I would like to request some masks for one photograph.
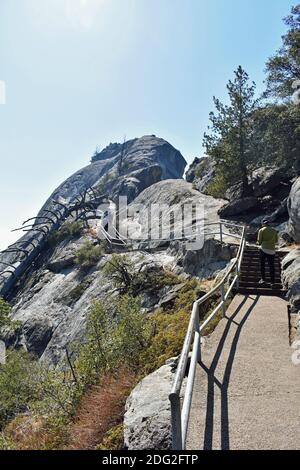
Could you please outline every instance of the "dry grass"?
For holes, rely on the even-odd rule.
[[[84,396],[78,409],[75,421],[70,430],[70,444],[67,449],[74,450],[92,450],[101,443],[109,430],[115,426],[119,425],[123,419],[125,401],[131,390],[136,383],[137,379],[133,373],[126,370],[121,370],[116,374],[111,373],[103,377],[100,384],[91,388]]]
[[[11,443],[10,448],[17,450],[54,450],[64,447],[68,441],[68,430],[67,426],[50,421],[46,417],[32,415],[19,415],[8,424],[4,430],[3,436]]]

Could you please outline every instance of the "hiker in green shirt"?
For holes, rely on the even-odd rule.
[[[258,235],[257,244],[260,245],[261,276],[261,281],[260,279],[259,284],[263,284],[266,282],[265,271],[265,266],[267,260],[270,269],[271,287],[274,288],[275,278],[275,261],[276,245],[278,241],[278,234],[276,230],[270,226],[268,220],[264,219],[262,222],[262,228],[259,230]]]

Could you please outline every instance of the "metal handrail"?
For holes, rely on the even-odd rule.
[[[241,264],[246,243],[246,230],[245,226],[238,226],[242,229],[242,233],[239,237],[240,243],[237,255],[231,266],[221,280],[206,294],[198,300],[194,302],[188,327],[177,369],[171,392],[169,396],[171,407],[172,441],[172,446],[173,450],[184,450],[186,446],[186,442],[193,390],[197,365],[201,358],[201,333],[220,310],[224,318],[225,314],[225,304],[235,284],[238,285],[241,268]],[[220,291],[221,300],[211,313],[207,319],[200,325],[199,306],[214,295],[218,291]],[[186,386],[182,404],[181,403],[181,391],[186,372],[192,341],[193,345]],[[225,284],[229,277],[235,270],[235,275],[225,293]],[[221,221],[220,226],[221,240],[222,238],[222,225],[230,225]]]

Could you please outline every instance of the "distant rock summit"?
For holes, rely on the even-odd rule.
[[[76,172],[66,180],[52,193],[39,212],[36,221],[45,218],[45,213],[51,214],[57,210],[57,201],[68,208],[89,188],[94,188],[99,193],[108,195],[111,200],[117,201],[118,196],[127,196],[128,203],[132,202],[142,191],[153,184],[166,179],[182,179],[187,163],[181,153],[165,140],[152,135],[148,135],[130,140],[122,144],[116,143],[108,145],[105,149],[94,155],[90,164]],[[10,251],[0,254],[0,261],[3,266],[13,265],[16,270],[13,275],[9,270],[0,278],[0,296],[6,294],[13,286],[17,278],[23,273],[39,254],[46,240],[47,236],[37,229],[28,231],[17,243],[10,247]],[[17,251],[21,246],[26,252],[28,257],[24,260],[24,252]],[[50,225],[48,232],[58,228]]]
[[[43,207],[49,209],[52,200],[61,197],[68,203],[72,202],[81,192],[92,186],[101,185],[103,191],[108,192],[112,199],[116,197],[120,194],[127,195],[131,202],[141,191],[152,184],[165,179],[175,179],[182,178],[187,163],[181,153],[165,140],[152,135],[147,135],[140,138],[136,138],[128,141],[123,144],[117,143],[112,143],[105,148],[100,152],[94,155],[90,164],[78,171],[61,184],[53,193]]]

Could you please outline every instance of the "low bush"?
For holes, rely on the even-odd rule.
[[[224,195],[229,186],[227,181],[225,177],[221,172],[220,174],[216,174],[216,175],[211,182],[209,182],[205,190],[205,194],[209,195],[215,198],[224,198]]]
[[[150,315],[142,315],[139,297],[125,294],[105,303],[95,300],[88,317],[84,341],[79,344],[76,355],[72,363],[68,360],[69,368],[50,370],[44,365],[36,362],[26,353],[18,351],[9,351],[6,365],[0,367],[0,423],[2,430],[0,437],[0,448],[15,449],[120,449],[123,445],[123,430],[122,425],[125,401],[134,386],[146,375],[152,372],[164,364],[166,360],[180,354],[189,321],[193,303],[201,286],[200,281],[193,279],[186,283],[172,306],[160,309]],[[212,311],[213,305],[209,303],[201,308],[200,316],[202,321]]]
[[[104,249],[102,245],[94,245],[91,241],[87,241],[76,253],[75,258],[75,263],[80,266],[81,269],[88,269],[92,267],[98,263],[104,253]]]
[[[40,399],[39,390],[38,366],[35,366],[28,354],[17,351],[7,351],[6,358],[6,364],[0,365],[0,429],[13,417],[19,413],[23,413],[29,410],[29,404],[33,401]]]
[[[150,316],[149,320],[151,323],[152,335],[148,345],[141,353],[139,367],[143,375],[147,375],[163,365],[167,359],[179,355],[181,351],[186,333],[189,321],[193,303],[196,299],[196,293],[200,286],[200,282],[196,280],[192,280],[187,282],[183,289],[180,292],[173,306],[166,310],[158,309],[155,313]]]
[[[165,286],[178,284],[180,281],[178,277],[172,273],[164,271],[160,266],[145,262],[140,258],[140,266],[136,268],[136,262],[126,255],[114,254],[106,264],[104,270],[106,276],[113,281],[115,287],[121,291],[121,293],[126,293],[130,295],[136,296],[145,291],[157,291]]]
[[[80,221],[67,221],[62,224],[62,226],[57,230],[52,232],[48,237],[47,241],[50,246],[54,246],[58,243],[66,239],[71,238],[78,237],[82,234],[84,227],[82,222]]]
[[[131,297],[127,295],[123,295],[114,302],[106,305],[99,301],[95,301],[87,321],[85,343],[82,347],[75,363],[75,367],[79,374],[81,382],[86,386],[97,383],[101,374],[110,370],[112,371],[118,369],[121,365],[134,371],[139,361],[139,355],[142,350],[148,343],[151,334],[149,324],[141,314],[141,308],[139,299]]]
[[[11,307],[10,304],[0,297],[0,330],[5,327],[11,330],[15,330],[19,328],[20,323],[17,321],[12,320],[10,316],[11,311]]]

